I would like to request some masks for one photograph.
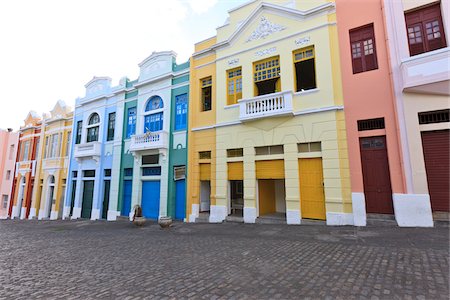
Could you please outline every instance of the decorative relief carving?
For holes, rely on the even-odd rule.
[[[275,24],[269,21],[263,16],[260,21],[260,23],[258,27],[253,32],[247,40],[246,42],[250,42],[251,41],[260,39],[264,39],[268,36],[276,32],[282,31],[283,30],[287,28],[281,25]]]
[[[255,56],[259,57],[267,55],[269,55],[276,52],[277,50],[277,48],[276,47],[273,47],[259,51],[255,52]]]
[[[239,59],[237,58],[235,59],[228,60],[228,66],[234,66],[238,64],[239,64]]]
[[[311,39],[310,40],[310,36],[306,37],[303,37],[295,40],[295,44],[298,46],[302,46],[307,44],[309,43]]]

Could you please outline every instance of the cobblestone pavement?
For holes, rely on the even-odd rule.
[[[55,299],[81,299],[104,298],[135,299],[305,299],[449,299],[449,227],[441,227],[430,229],[386,227],[329,227],[317,225],[292,226],[282,225],[255,225],[231,223],[219,224],[188,224],[176,223],[170,230],[163,230],[153,223],[139,229],[125,220],[109,223],[102,221],[27,221],[5,220],[0,222],[0,299]]]

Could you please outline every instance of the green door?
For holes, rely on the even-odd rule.
[[[92,180],[87,180],[89,181],[84,181],[83,187],[83,191],[82,210],[81,217],[84,218],[90,219],[91,215],[93,198],[94,188],[94,181]]]

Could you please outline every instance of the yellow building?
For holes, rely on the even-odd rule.
[[[44,115],[41,127],[39,148],[37,158],[35,181],[32,197],[32,203],[29,218],[48,219],[54,220],[62,217],[66,184],[71,137],[73,112],[62,100],[58,101],[49,115]]]
[[[287,1],[284,5],[277,1],[253,1],[229,11],[227,23],[217,29],[217,36],[197,45],[191,63],[191,92],[189,124],[189,183],[187,208],[190,212],[190,221],[197,219],[203,210],[210,222],[220,222],[228,218],[241,220],[247,223],[281,221],[290,224],[300,224],[302,219],[326,220],[329,225],[353,224],[352,210],[339,58],[334,2],[324,1]],[[205,112],[203,106],[209,89],[212,94],[211,110]]]

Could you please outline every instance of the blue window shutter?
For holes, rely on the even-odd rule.
[[[176,96],[176,107],[175,126],[175,130],[177,130],[186,129],[187,119],[187,94],[181,94],[183,95]]]
[[[133,135],[135,134],[136,128],[136,107],[133,107],[128,109],[128,116],[127,129],[127,133],[126,137],[129,138]]]

